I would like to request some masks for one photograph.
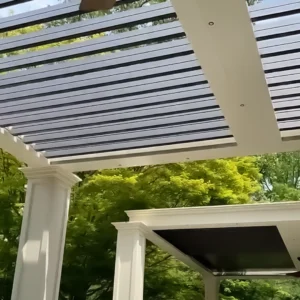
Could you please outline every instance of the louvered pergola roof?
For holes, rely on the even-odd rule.
[[[40,31],[2,38],[0,42],[0,147],[9,152],[30,166],[60,165],[64,168],[74,171],[176,162],[299,150],[300,106],[300,1],[293,0],[269,1],[248,8],[245,2],[240,0],[221,1],[217,0],[173,0],[120,12],[116,8],[108,15],[57,26],[46,26]],[[79,1],[64,3],[0,19],[0,33],[64,18],[79,15]],[[26,1],[0,0],[0,9]],[[117,5],[135,1],[119,0]],[[33,48],[53,43],[53,47]],[[71,43],[55,43],[76,39]],[[104,33],[98,36],[90,37],[97,33]]]

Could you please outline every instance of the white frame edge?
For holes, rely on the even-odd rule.
[[[50,164],[47,158],[45,158],[41,152],[37,152],[29,145],[24,144],[22,140],[18,137],[11,135],[8,130],[4,128],[0,128],[0,148],[15,156],[19,160],[25,163],[31,167],[38,167],[49,166]]]
[[[143,210],[126,212],[130,219],[129,224],[141,223],[150,233],[154,230],[182,229],[201,228],[219,228],[232,227],[265,226],[276,226],[278,229],[293,261],[296,269],[300,271],[300,262],[298,258],[300,255],[300,232],[298,229],[300,225],[300,202],[287,202],[285,203],[274,203],[258,204],[205,207],[180,208]],[[215,275],[223,279],[229,278],[233,279],[240,278],[254,279],[277,278],[275,279],[290,278],[282,275],[283,271],[273,273],[263,272],[261,269],[256,272],[252,272],[247,275],[232,275],[228,274],[224,275]],[[155,242],[157,239],[157,234],[150,236]],[[182,253],[176,258],[181,259]],[[214,275],[210,270],[204,269]],[[293,270],[285,270],[290,273]],[[170,244],[161,238],[165,243]],[[167,247],[165,250],[169,252]],[[158,245],[160,247],[160,240]]]

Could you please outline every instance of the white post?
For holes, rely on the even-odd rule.
[[[59,294],[61,271],[65,241],[66,228],[68,219],[68,215],[71,187],[81,179],[73,174],[63,170],[59,167],[53,166],[39,168],[24,168],[22,170],[28,179],[26,199],[25,203],[21,233],[19,243],[19,248],[12,295],[12,300],[57,300]]]
[[[124,224],[114,224],[118,230],[118,234],[116,258],[113,300],[143,300],[144,284],[145,247],[146,240],[139,224],[126,223]]]
[[[219,295],[220,281],[218,278],[211,276],[207,277],[204,277],[205,291],[205,300],[219,300]]]

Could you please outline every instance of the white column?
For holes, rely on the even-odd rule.
[[[12,300],[57,300],[59,294],[61,271],[65,242],[66,226],[67,226],[71,187],[80,180],[77,176],[64,170],[59,167],[53,166],[38,168],[26,168],[22,169],[28,180],[26,198],[21,233],[19,243],[19,248],[12,295]]]
[[[118,230],[118,234],[116,258],[113,300],[143,300],[144,284],[145,247],[146,240],[143,234],[141,226],[138,224],[127,223],[123,224],[114,224]]]
[[[219,279],[212,276],[208,276],[210,277],[202,278],[204,279],[205,287],[205,300],[219,300],[219,295],[220,281]]]

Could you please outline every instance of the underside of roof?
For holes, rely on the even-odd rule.
[[[105,15],[87,18],[79,12],[79,1],[76,0],[10,16],[1,17],[0,24],[0,62],[0,146],[31,166],[58,164],[73,171],[151,164],[296,150],[300,149],[299,133],[300,125],[299,71],[300,65],[300,1],[265,2],[248,8],[243,1],[191,0],[189,6],[178,0],[169,1],[120,11],[119,7],[136,1],[119,0],[116,7]],[[15,4],[13,0],[0,0],[0,8]],[[29,26],[36,29],[24,33],[19,30]]]

